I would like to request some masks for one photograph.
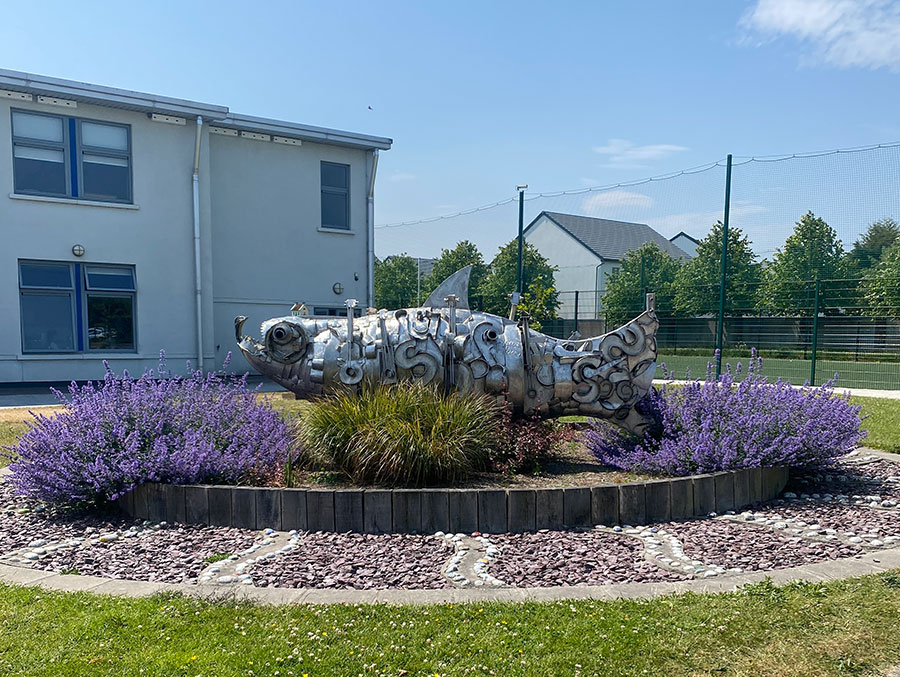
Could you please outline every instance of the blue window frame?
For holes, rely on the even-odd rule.
[[[132,203],[131,141],[130,127],[126,125],[19,110],[12,110],[14,189],[15,193],[59,197],[78,198],[100,201],[126,203]]]
[[[65,353],[89,350],[120,351],[136,351],[135,333],[136,325],[135,308],[136,292],[134,267],[93,264],[80,264],[40,261],[19,261],[19,276],[22,347],[23,353]]]

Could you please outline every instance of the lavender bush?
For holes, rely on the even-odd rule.
[[[247,388],[245,378],[195,371],[184,377],[168,374],[162,352],[159,372],[148,371],[135,380],[125,371],[120,378],[105,363],[107,373],[103,382],[69,386],[69,398],[54,390],[65,410],[52,417],[38,415],[16,446],[7,448],[15,462],[10,465],[14,485],[19,493],[53,503],[101,502],[114,499],[144,482],[233,484],[260,481],[274,476],[288,456],[291,440],[290,430],[280,415]]]
[[[735,383],[742,366],[733,374],[730,366],[718,380],[708,370],[705,382],[695,381],[681,387],[668,385],[653,391],[640,404],[640,408],[656,422],[643,437],[632,435],[604,422],[597,422],[585,435],[585,444],[601,462],[621,469],[671,475],[684,475],[742,468],[782,466],[812,466],[826,464],[854,449],[867,434],[860,430],[860,407],[851,405],[846,397],[833,393],[834,379],[819,387],[794,388],[786,382],[770,383],[761,372],[761,360],[753,351],[745,380]]]

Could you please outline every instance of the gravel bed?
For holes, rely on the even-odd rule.
[[[900,502],[900,463],[879,460],[863,464],[840,463],[819,472],[792,477],[785,491],[796,493],[844,495],[878,495],[885,499],[891,499]]]
[[[662,569],[643,558],[643,545],[636,539],[600,530],[582,531],[542,531],[535,533],[491,535],[490,539],[501,551],[498,561],[490,567],[490,574],[507,584],[519,587],[541,587],[599,585],[622,583],[688,580],[686,576]]]
[[[389,588],[430,589],[453,587],[442,574],[443,566],[454,552],[454,546],[440,537],[402,534],[343,534],[316,532],[302,534],[296,550],[254,564],[248,571],[257,587],[356,589],[385,589]]]
[[[200,572],[208,565],[204,558],[223,553],[236,553],[249,547],[260,535],[255,531],[218,527],[187,525],[175,525],[145,531],[131,538],[120,538],[114,542],[90,544],[90,540],[104,534],[125,530],[132,526],[142,525],[144,521],[110,516],[100,516],[55,510],[15,495],[9,482],[0,481],[0,554],[6,554],[24,547],[39,539],[51,542],[80,537],[86,539],[80,546],[49,552],[34,563],[34,568],[51,571],[69,571],[84,575],[93,575],[135,580],[178,583],[195,583]]]
[[[694,521],[666,524],[665,529],[677,536],[682,543],[685,555],[710,565],[717,565],[728,569],[739,568],[743,571],[779,569],[852,556],[861,553],[861,547],[834,542],[824,543],[807,541],[795,535],[773,530],[767,527],[761,527],[721,520],[698,520]]]
[[[10,483],[0,477],[0,555],[26,546],[32,541],[38,538],[50,541],[82,536],[87,528],[108,532],[134,522],[119,520],[115,517],[106,517],[60,511],[45,507],[34,501],[15,495]]]
[[[753,511],[766,515],[802,521],[809,525],[818,525],[825,529],[833,529],[844,535],[851,533],[855,535],[876,534],[880,537],[895,536],[900,537],[900,512],[893,510],[880,510],[868,508],[864,506],[854,506],[835,504],[827,504],[816,501],[794,500],[778,505],[769,505]]]
[[[53,571],[75,571],[82,575],[93,575],[119,579],[173,583],[196,583],[199,575],[209,564],[205,559],[214,555],[238,553],[250,547],[260,534],[254,531],[221,527],[189,525],[175,525],[143,532],[137,536],[108,543],[83,544],[79,547],[59,550],[47,554],[35,564],[36,568]]]

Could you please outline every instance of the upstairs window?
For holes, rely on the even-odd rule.
[[[14,173],[14,189],[16,193],[128,203],[132,202],[130,128],[126,125],[20,111],[12,111]]]
[[[346,230],[350,230],[349,205],[349,186],[350,166],[322,161],[321,166],[321,224],[323,228]]]

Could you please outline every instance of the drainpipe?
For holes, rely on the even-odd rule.
[[[378,150],[372,151],[372,161],[369,179],[368,195],[367,202],[367,228],[368,232],[367,241],[368,250],[367,251],[368,270],[367,283],[367,293],[368,307],[374,307],[375,303],[374,298],[374,239],[375,235],[374,230],[374,187],[379,155]]]
[[[203,345],[202,308],[201,242],[200,238],[199,174],[199,167],[201,135],[203,121],[202,116],[198,116],[197,121],[194,160],[192,180],[193,215],[193,232],[195,275],[196,319],[197,367],[202,373],[204,366]]]

